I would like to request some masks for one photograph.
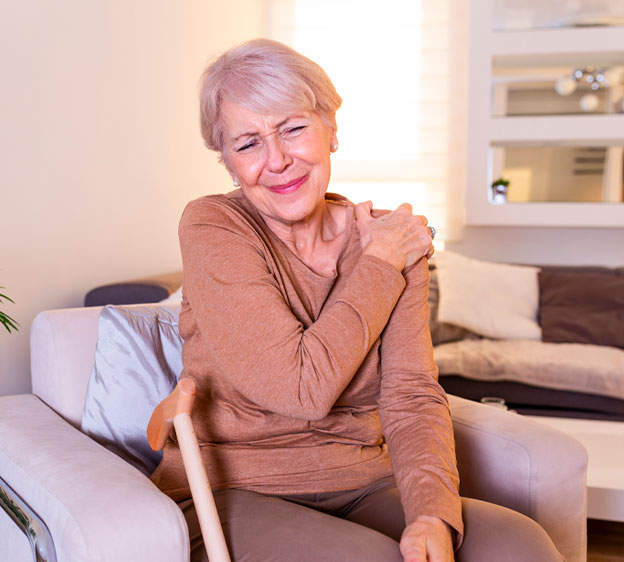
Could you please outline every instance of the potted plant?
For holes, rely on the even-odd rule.
[[[4,312],[0,311],[0,322],[6,329],[10,334],[11,330],[18,331],[18,323],[12,318]],[[2,304],[4,299],[9,302],[14,303],[14,301],[4,294],[0,293],[0,304]],[[4,287],[0,287],[0,289],[4,289]]]
[[[491,186],[492,190],[492,203],[507,203],[507,193],[510,181],[502,177],[492,182]]]

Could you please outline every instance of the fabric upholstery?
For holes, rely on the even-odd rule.
[[[159,302],[159,304],[181,304],[182,300],[182,294],[183,288],[181,285],[177,290],[172,293],[166,298]]]
[[[0,535],[2,539],[0,542],[0,560],[15,562],[23,561],[32,562],[32,553],[30,544],[27,538],[19,527],[15,525],[4,510],[0,509]]]
[[[86,307],[109,305],[107,304],[120,305],[160,302],[182,285],[183,274],[181,270],[175,272],[138,279],[111,283],[93,288],[86,294],[84,303]]]
[[[151,474],[162,457],[162,453],[151,450],[147,441],[146,428],[154,408],[174,389],[182,369],[182,340],[178,331],[179,306],[141,306],[123,307],[107,306],[102,309],[98,321],[98,336],[94,365],[86,395],[81,430],[147,474]]]
[[[188,539],[180,511],[137,470],[76,430],[47,408],[34,396],[0,397],[0,471],[8,482],[45,520],[54,535],[60,560],[67,562],[94,560],[101,562],[147,560],[154,562],[188,562]],[[583,448],[568,437],[518,416],[450,396],[463,492],[478,498],[491,500],[511,508],[529,504],[532,517],[544,527],[570,562],[585,562],[585,521],[586,513],[584,475],[586,457]],[[98,309],[66,309],[42,312],[32,329],[33,383],[48,403],[57,405],[63,418],[79,420],[96,343]],[[20,562],[29,562],[33,559],[5,557],[5,551],[14,552],[10,534],[0,518],[0,558]],[[515,472],[513,480],[509,478],[509,469],[514,466],[514,452],[522,451],[532,462],[524,464],[532,470]],[[523,491],[531,496],[526,501],[521,498]],[[541,498],[542,486],[546,487],[546,497]],[[545,431],[550,438],[542,439]],[[554,440],[562,446],[552,446]]]
[[[613,272],[599,273],[575,273],[552,271],[542,271],[539,275],[540,299],[540,320],[542,328],[542,339],[546,342],[562,342],[591,344],[624,348],[624,277],[617,275]]]
[[[503,505],[527,515],[540,523],[568,562],[584,562],[586,558],[586,479],[587,453],[580,443],[571,437],[542,424],[516,414],[479,404],[453,396],[449,396],[460,476],[460,494]]]
[[[440,376],[440,383],[447,393],[480,402],[482,398],[493,397],[503,400],[508,407],[521,414],[525,415],[569,417],[578,419],[619,421],[624,422],[624,400],[614,398],[607,396],[574,391],[549,388],[511,381],[481,381],[459,375],[448,374]]]
[[[127,463],[70,425],[33,395],[0,397],[0,472],[6,481],[38,515],[44,521],[53,537],[58,562],[133,562],[145,560],[152,562],[187,562],[189,555],[187,527],[179,508],[153,485],[149,479]],[[32,553],[25,559],[8,556],[18,553],[23,542],[6,530],[4,521],[0,520],[0,560],[15,562],[33,562]]]
[[[467,339],[479,339],[481,336],[459,326],[442,322],[438,319],[439,291],[438,275],[434,265],[430,263],[430,277],[428,302],[429,306],[429,322],[433,346],[434,345]]]
[[[624,400],[624,350],[603,346],[562,343],[547,343],[531,340],[467,340],[439,345],[434,350],[434,356],[441,375],[459,375],[482,381],[513,381],[531,385],[608,396]]]
[[[39,397],[54,410],[76,427],[80,426],[86,391],[93,363],[97,337],[97,321],[101,308],[77,308],[75,309],[60,309],[40,312],[34,319],[30,330],[31,372],[33,393]]]
[[[528,266],[512,265],[476,260],[448,251],[438,253],[436,260],[438,274],[439,294],[438,320],[459,326],[481,335],[497,339],[541,339],[541,330],[537,320],[539,297],[539,292],[537,275],[539,268]]]

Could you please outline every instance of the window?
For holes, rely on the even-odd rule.
[[[457,124],[451,100],[453,46],[457,41],[451,18],[452,6],[457,0],[391,0],[385,3],[369,0],[267,0],[267,36],[288,44],[321,65],[329,75],[343,99],[343,105],[337,115],[340,149],[333,157],[333,173],[329,190],[345,195],[355,202],[371,199],[377,208],[394,208],[403,201],[411,202],[415,212],[426,215],[438,231],[440,241],[457,238],[462,212],[461,181],[450,182],[450,175],[457,172],[457,161],[450,162],[454,144],[462,135],[452,135],[451,124]]]

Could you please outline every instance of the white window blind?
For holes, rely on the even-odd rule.
[[[464,0],[390,0],[382,3],[376,0],[266,0],[266,35],[288,44],[321,65],[329,75],[343,99],[343,104],[337,115],[340,150],[332,157],[333,169],[330,190],[345,195],[355,202],[371,199],[377,208],[394,208],[403,201],[411,202],[415,212],[426,215],[438,231],[437,241],[458,239],[463,221],[463,183],[464,163],[455,157],[463,138],[461,131],[463,106],[454,103],[464,66],[459,47],[463,38],[459,37],[455,6]]]

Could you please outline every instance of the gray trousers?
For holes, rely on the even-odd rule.
[[[398,543],[405,525],[404,515],[394,478],[386,478],[362,489],[331,493],[294,495],[276,497],[240,490],[224,490],[215,493],[215,500],[233,562],[403,562]],[[465,528],[463,544],[455,556],[456,562],[560,562],[564,560],[542,528],[528,517],[496,505],[476,500],[463,498],[462,503]],[[191,562],[208,562],[192,500],[179,503],[187,520],[191,544]]]

